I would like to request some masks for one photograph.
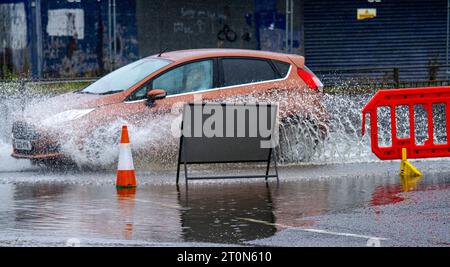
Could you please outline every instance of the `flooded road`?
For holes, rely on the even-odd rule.
[[[117,191],[114,186],[115,172],[48,172],[34,169],[18,172],[0,172],[0,245],[7,246],[33,245],[46,246],[64,246],[71,242],[84,246],[106,245],[111,246],[233,245],[292,246],[324,245],[341,246],[365,246],[369,237],[381,238],[381,245],[405,245],[446,246],[450,243],[449,207],[450,201],[450,160],[429,160],[413,162],[425,175],[420,179],[402,181],[397,174],[399,162],[381,162],[342,164],[296,165],[280,167],[280,183],[272,180],[267,184],[262,180],[239,180],[227,181],[217,180],[191,182],[186,190],[183,179],[179,189],[175,184],[175,171],[137,172],[138,189]],[[241,174],[259,171],[259,167],[239,166],[233,169]],[[220,170],[199,170],[204,174],[210,172],[218,174]],[[399,233],[398,229],[408,234],[392,235],[392,231]],[[388,216],[391,220],[385,221],[382,216]]]

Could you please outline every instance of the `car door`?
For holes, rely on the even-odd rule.
[[[237,95],[244,95],[254,93],[259,93],[269,89],[278,87],[283,83],[279,82],[285,77],[287,73],[283,75],[277,68],[271,60],[260,58],[232,57],[223,57],[219,59],[218,67],[219,71],[219,81],[222,97],[227,97]]]
[[[186,94],[194,93],[198,91],[208,90],[215,87],[214,76],[214,59],[203,59],[182,64],[152,79],[151,89],[164,89],[167,93],[167,97],[175,97]]]
[[[179,64],[156,76],[129,95],[123,103],[124,112],[136,116],[145,116],[150,112],[158,111],[169,112],[174,104],[178,102],[185,102],[192,101],[196,92],[206,91],[217,87],[216,63],[216,59],[212,58],[192,61]],[[146,95],[152,89],[161,89],[165,90],[167,94],[166,98],[157,100],[149,106]]]

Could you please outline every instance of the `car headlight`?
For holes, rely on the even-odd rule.
[[[47,125],[55,125],[66,122],[78,119],[82,117],[95,110],[94,108],[90,109],[80,109],[68,110],[54,115],[42,121],[42,124]]]

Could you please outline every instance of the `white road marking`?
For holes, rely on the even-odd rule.
[[[181,209],[180,208],[179,206],[171,205],[170,205],[163,203],[147,200],[141,199],[140,199],[132,199],[137,202],[149,203],[165,207],[177,209]]]
[[[387,238],[370,236],[356,234],[348,233],[335,232],[317,229],[307,228],[303,228],[290,226],[277,223],[272,223],[260,220],[255,219],[238,217],[238,219],[246,220],[247,221],[259,223],[268,225],[277,226],[281,227],[286,228],[294,229],[307,232],[311,232],[325,234],[340,236],[354,237],[359,238],[368,239],[372,242],[371,243],[377,240],[378,242],[382,240],[387,240]]]

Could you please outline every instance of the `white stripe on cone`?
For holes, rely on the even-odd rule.
[[[121,143],[119,146],[119,153],[118,170],[134,170],[134,166],[132,156],[131,147],[129,143],[125,144]]]

